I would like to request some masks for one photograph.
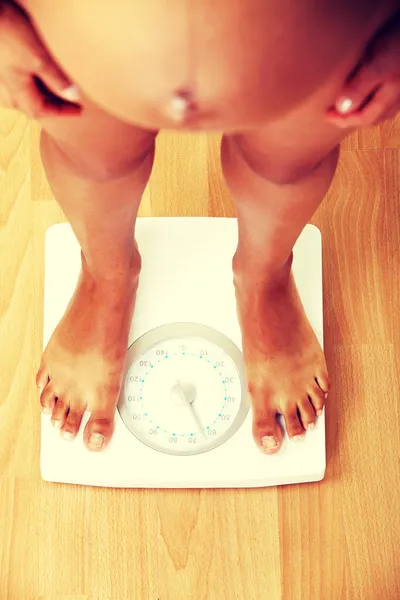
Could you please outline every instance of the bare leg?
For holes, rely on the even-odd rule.
[[[84,432],[84,441],[89,449],[98,450],[106,446],[112,436],[115,408],[120,389],[140,268],[140,256],[134,240],[134,226],[141,197],[151,172],[154,154],[155,133],[145,132],[117,121],[87,102],[82,116],[73,121],[61,119],[45,121],[41,141],[42,157],[47,176],[55,196],[71,224],[82,249],[82,268],[77,288],[64,316],[46,347],[37,376],[43,410],[52,414],[52,421],[66,439],[72,439],[78,432],[84,411],[87,407],[92,413]]]
[[[239,242],[233,263],[238,312],[242,330],[243,346],[254,416],[253,433],[256,443],[263,452],[270,453],[278,452],[284,435],[276,419],[276,414],[284,414],[288,436],[294,440],[302,439],[307,428],[312,428],[323,406],[330,386],[323,352],[307,319],[297,291],[291,269],[292,250],[296,240],[327,192],[336,168],[338,156],[338,134],[334,129],[321,122],[322,135],[317,143],[307,141],[306,131],[289,122],[270,126],[264,131],[224,138],[222,146],[222,165],[228,185],[234,198],[238,220]]]

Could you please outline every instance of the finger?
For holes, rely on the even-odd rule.
[[[39,90],[33,79],[28,78],[19,89],[14,96],[16,106],[31,118],[36,119],[41,119],[47,117],[75,115],[80,114],[81,110],[78,106],[71,104],[65,104],[61,102],[52,102]]]
[[[361,126],[372,126],[377,124],[383,120],[385,115],[397,100],[398,96],[398,85],[394,82],[387,83],[378,90],[374,97],[358,114]]]
[[[398,100],[398,84],[395,82],[388,82],[382,86],[368,102],[364,104],[363,109],[347,115],[340,115],[335,111],[331,110],[327,112],[326,116],[329,122],[343,129],[351,129],[359,127],[366,127],[374,125],[381,121],[387,112]]]
[[[364,81],[360,87],[356,88],[347,87],[336,101],[334,109],[341,116],[345,116],[353,114],[362,109],[373,97],[378,91],[380,84],[376,82]]]
[[[62,103],[72,103],[80,108],[82,106],[75,100],[77,92],[73,91],[78,89],[73,85],[68,88],[68,90],[63,90],[64,99],[58,94],[54,93],[43,80],[39,77],[35,75],[33,78],[34,83],[37,87],[38,91],[44,98],[47,104],[58,105]],[[69,96],[69,99],[66,97]]]
[[[348,81],[344,87],[340,95],[337,99],[334,107],[338,114],[343,115],[348,115],[361,109],[366,102],[379,88],[387,79],[386,74],[383,70],[379,68],[379,63],[376,58],[371,61],[362,63],[360,68],[356,72]]]
[[[35,73],[46,85],[50,91],[51,91],[56,95],[70,102],[79,103],[81,96],[78,87],[72,83],[51,58],[50,56],[45,56],[42,60]]]

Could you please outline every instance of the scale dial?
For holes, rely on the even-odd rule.
[[[172,323],[153,329],[136,340],[128,350],[124,380],[118,404],[118,410],[127,428],[141,441],[155,450],[174,455],[193,455],[211,450],[228,440],[241,426],[247,415],[249,408],[242,352],[232,341],[220,332],[204,325],[193,323]]]

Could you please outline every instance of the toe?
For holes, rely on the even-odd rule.
[[[305,431],[300,420],[296,404],[293,404],[284,411],[284,415],[286,426],[287,433],[290,438],[295,441],[299,441],[305,437]]]
[[[66,420],[69,408],[69,405],[62,397],[56,396],[56,402],[54,406],[51,419],[53,426],[57,429],[61,429],[63,426]]]
[[[320,388],[320,387],[316,384],[309,389],[308,394],[311,400],[313,406],[318,417],[322,412],[325,402],[326,397],[324,392]]]
[[[282,443],[283,435],[282,429],[276,419],[277,412],[271,408],[266,408],[264,409],[255,409],[253,416],[253,434],[256,444],[263,453],[268,454],[273,454],[279,451]]]
[[[86,426],[84,432],[84,441],[87,448],[93,451],[99,451],[104,449],[110,441],[114,430],[114,409],[112,413],[104,414],[93,413]]]
[[[315,427],[316,417],[315,411],[313,405],[308,397],[304,397],[298,404],[298,411],[300,415],[302,425],[305,430],[309,429],[313,429]]]
[[[36,378],[36,385],[39,391],[40,396],[48,383],[50,378],[47,370],[42,362],[37,373]]]
[[[324,394],[328,393],[330,389],[330,383],[329,378],[326,372],[319,372],[315,378],[315,382],[316,382],[318,386]]]
[[[55,394],[50,381],[44,388],[40,396],[40,402],[43,412],[47,414],[52,414],[53,409],[55,404]]]
[[[84,407],[78,409],[75,405],[74,408],[70,408],[67,417],[63,426],[61,432],[62,437],[67,440],[71,440],[75,438],[79,431],[79,430],[84,412]]]

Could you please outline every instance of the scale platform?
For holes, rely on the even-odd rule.
[[[134,488],[249,488],[318,481],[324,477],[326,464],[325,445],[325,414],[318,418],[316,429],[307,432],[304,442],[291,442],[286,435],[280,452],[271,456],[261,454],[252,439],[252,415],[246,391],[247,387],[241,347],[241,334],[236,313],[231,264],[237,241],[237,220],[229,218],[170,218],[139,218],[136,227],[136,237],[142,256],[142,268],[134,318],[131,328],[124,381],[115,416],[115,433],[108,447],[100,453],[89,452],[83,444],[82,433],[90,414],[86,411],[77,439],[66,442],[53,427],[47,414],[41,417],[41,475],[45,481],[96,486]],[[80,269],[80,248],[69,224],[58,224],[49,228],[46,235],[45,274],[44,347],[62,316],[74,291]],[[315,226],[307,225],[294,248],[294,274],[306,312],[319,340],[323,345],[322,268],[321,234]]]

